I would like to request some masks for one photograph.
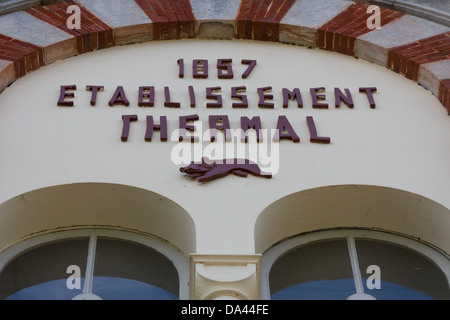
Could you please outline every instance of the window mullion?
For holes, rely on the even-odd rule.
[[[362,278],[359,266],[358,258],[356,249],[355,240],[353,236],[349,236],[348,238],[347,236],[347,243],[349,251],[350,259],[352,270],[357,295],[358,294],[364,294],[364,289],[362,281]]]
[[[94,273],[95,255],[96,251],[97,237],[96,235],[91,235],[90,238],[88,249],[88,253],[86,269],[85,280],[83,289],[83,293],[86,294],[91,294],[92,292]]]

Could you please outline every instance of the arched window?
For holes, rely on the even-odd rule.
[[[146,300],[164,300],[186,298],[187,291],[188,261],[174,248],[154,238],[122,231],[94,230],[80,230],[68,232],[61,232],[36,238],[11,248],[0,256],[0,261],[9,260],[0,264],[0,299],[42,299],[46,300],[63,299]]]
[[[284,241],[270,249],[263,255],[263,299],[335,300],[358,299],[401,300],[450,299],[449,279],[450,273],[450,260],[446,255],[420,242],[395,235],[373,231],[355,230],[341,230],[319,232],[293,238]]]

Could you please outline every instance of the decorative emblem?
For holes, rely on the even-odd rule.
[[[192,161],[188,166],[180,168],[180,172],[187,174],[190,178],[194,178],[199,182],[206,182],[232,174],[242,177],[247,177],[248,173],[252,175],[267,178],[271,178],[272,174],[263,172],[257,164],[247,159],[227,159],[210,161],[207,157],[203,157],[201,163],[195,163]]]

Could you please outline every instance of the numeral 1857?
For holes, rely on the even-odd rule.
[[[220,79],[234,79],[233,64],[232,59],[217,59],[216,70],[217,68],[217,77]],[[208,78],[209,74],[209,64],[208,60],[204,59],[194,59],[192,62],[192,77],[196,79],[204,79]],[[248,66],[245,70],[241,75],[241,78],[244,79],[248,78],[257,64],[256,60],[243,59],[241,62],[242,65],[246,65]],[[184,59],[178,59],[177,61],[179,68],[179,78],[184,78],[185,74],[185,64]]]

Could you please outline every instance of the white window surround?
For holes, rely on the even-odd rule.
[[[142,234],[134,233],[129,231],[102,229],[78,229],[80,230],[61,231],[38,236],[29,239],[21,242],[9,248],[0,254],[0,273],[7,264],[23,252],[38,246],[60,240],[67,240],[75,238],[86,237],[90,238],[89,251],[95,251],[95,239],[98,237],[105,237],[120,240],[126,240],[144,245],[153,249],[164,255],[168,259],[172,262],[178,273],[180,290],[179,295],[180,300],[186,300],[189,296],[188,279],[189,281],[189,261],[185,256],[169,244],[151,236]],[[88,257],[85,287],[83,289],[83,294],[87,294],[86,298],[95,298],[92,294],[89,289],[92,289],[92,284],[89,280],[89,265],[92,259]],[[81,299],[84,297],[77,297]]]
[[[261,298],[264,300],[270,300],[270,295],[269,274],[272,267],[279,257],[291,250],[297,247],[309,244],[320,240],[343,239],[347,239],[357,292],[357,294],[366,295],[358,284],[361,280],[361,276],[355,263],[358,263],[352,254],[355,250],[351,244],[354,243],[354,238],[358,238],[380,240],[410,249],[427,257],[439,267],[445,275],[450,286],[450,258],[444,253],[439,250],[428,245],[415,240],[398,235],[384,232],[369,230],[342,229],[340,230],[332,230],[313,232],[308,234],[300,235],[287,239],[272,247],[263,254],[262,263],[262,279]],[[367,296],[364,298],[368,299],[371,297]]]

